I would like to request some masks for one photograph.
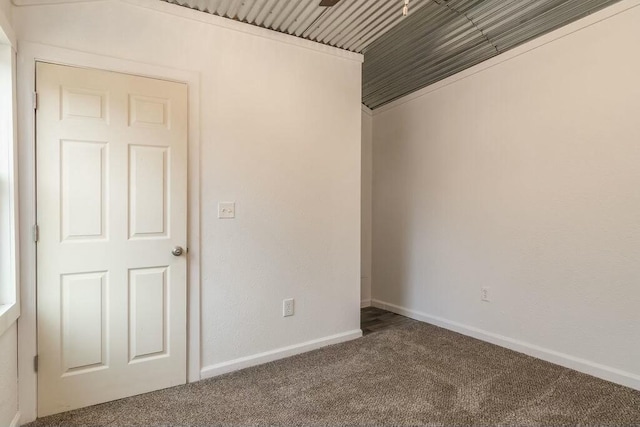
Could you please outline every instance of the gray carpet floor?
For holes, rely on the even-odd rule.
[[[371,333],[360,339],[244,370],[215,378],[39,419],[29,426],[261,426],[272,425],[291,426],[386,425],[409,426],[587,426],[640,426],[640,392],[611,383],[433,326],[407,319]]]

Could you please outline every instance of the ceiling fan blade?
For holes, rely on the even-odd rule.
[[[320,5],[318,6],[325,7],[329,7],[333,6],[339,2],[341,0],[321,0]]]

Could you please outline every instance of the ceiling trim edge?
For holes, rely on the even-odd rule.
[[[365,55],[322,44],[290,35],[221,17],[215,15],[159,0],[114,0],[139,7],[173,15],[184,19],[188,19],[231,30],[249,34],[267,39],[300,47],[341,58],[363,63]],[[56,1],[54,0],[30,0],[33,1]],[[94,0],[73,0],[76,1],[96,1]]]
[[[104,1],[102,0],[11,0],[12,4],[17,7],[32,6],[46,5],[53,4],[76,3],[87,2]]]
[[[166,13],[174,16],[249,34],[268,39],[304,48],[361,63],[364,61],[364,55],[286,34],[229,19],[159,0],[11,0],[15,7],[27,7],[65,4],[72,3],[85,3],[109,1],[117,1],[135,6],[152,10],[157,12]]]

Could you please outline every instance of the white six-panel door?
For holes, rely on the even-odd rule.
[[[187,87],[183,84],[117,73],[37,63],[37,221],[39,226],[37,296],[39,370],[38,375],[38,416],[46,415],[184,383],[186,378],[186,254],[172,255],[175,246],[187,247]]]

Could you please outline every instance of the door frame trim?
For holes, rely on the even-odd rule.
[[[30,42],[19,42],[17,68],[19,193],[19,236],[21,315],[18,321],[18,358],[20,422],[24,424],[35,420],[37,416],[37,376],[31,362],[37,353],[36,268],[36,245],[32,238],[32,228],[36,221],[35,111],[29,101],[35,90],[35,78],[36,62],[46,62],[55,64],[117,72],[188,84],[188,161],[187,242],[189,251],[187,278],[187,383],[200,380],[201,363],[200,358],[200,232],[200,73],[196,71],[172,68]]]

